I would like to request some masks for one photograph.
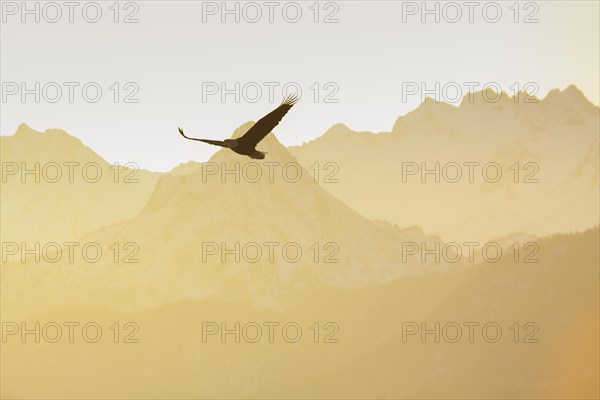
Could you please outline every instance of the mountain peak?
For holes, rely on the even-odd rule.
[[[245,134],[255,123],[255,121],[247,121],[234,130],[230,138],[235,139],[239,138]]]
[[[343,135],[352,132],[352,129],[350,128],[346,125],[342,123],[337,123],[333,125],[321,136],[332,137],[334,137]]]
[[[342,123],[336,123],[329,128],[328,131],[343,130],[351,130],[346,124]]]
[[[81,140],[69,134],[65,131],[61,129],[51,128],[45,130],[44,132],[38,131],[32,128],[25,123],[21,123],[18,127],[13,136],[16,138],[24,139],[47,140],[65,140],[79,145],[83,145]]]
[[[571,84],[563,90],[558,89],[553,89],[549,91],[542,101],[543,104],[552,108],[555,108],[563,110],[574,110],[579,109],[588,112],[597,112],[598,106],[594,105],[575,84]]]
[[[442,112],[448,110],[456,109],[456,106],[451,103],[444,101],[439,101],[432,97],[427,96],[419,106],[415,109],[407,114],[406,115],[413,113],[419,114],[420,113],[425,113],[430,114],[428,113]]]
[[[479,105],[484,104],[507,104],[513,102],[514,98],[507,93],[503,91],[497,92],[489,87],[482,90],[473,92],[469,92],[464,95],[461,101],[460,106],[471,104]]]
[[[69,134],[65,131],[61,129],[47,129],[43,132],[38,131],[28,126],[26,123],[21,123],[12,136],[2,136],[2,156],[7,159],[32,160],[38,160],[54,161],[57,159],[87,161],[92,161],[102,163],[106,163],[100,156],[87,146],[78,138]]]
[[[568,87],[563,90],[563,93],[570,96],[574,96],[583,97],[585,98],[585,96],[581,90],[574,84],[570,84]]]
[[[562,91],[558,88],[553,89],[548,92],[546,96],[543,100],[545,101],[549,99],[551,100],[557,98],[566,98],[574,100],[585,100],[586,102],[590,102],[585,96],[583,92],[574,84],[571,84]]]
[[[30,127],[25,123],[21,123],[18,127],[14,134],[14,136],[19,137],[23,137],[38,134],[42,133],[35,130]]]

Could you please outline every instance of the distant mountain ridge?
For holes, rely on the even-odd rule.
[[[398,118],[390,132],[355,132],[342,123],[334,125],[317,139],[286,149],[270,134],[257,147],[271,152],[266,160],[285,159],[286,163],[298,162],[305,167],[333,162],[339,167],[336,184],[322,185],[325,189],[361,214],[372,220],[385,220],[400,226],[421,226],[427,233],[440,234],[447,240],[487,240],[520,231],[541,235],[591,227],[598,224],[598,212],[593,210],[598,198],[598,107],[589,102],[576,86],[572,85],[563,90],[553,89],[542,99],[533,103],[524,103],[524,92],[513,98],[505,93],[497,103],[491,103],[485,98],[495,98],[496,94],[480,92],[465,95],[459,106],[436,102],[429,97],[416,109]],[[6,241],[73,240],[101,226],[130,218],[145,207],[161,176],[188,174],[201,168],[202,163],[191,162],[183,164],[164,174],[140,170],[134,175],[139,183],[127,184],[120,182],[132,171],[118,167],[119,183],[110,180],[118,171],[78,139],[59,129],[48,129],[42,134],[22,124],[13,136],[0,136],[3,162],[21,164],[77,162],[99,164],[104,172],[103,179],[97,183],[79,181],[73,184],[40,182],[32,185],[30,173],[25,184],[19,182],[18,176],[8,176],[3,191],[2,233]],[[541,181],[536,185],[515,184],[505,180],[496,184],[477,182],[466,186],[462,183],[420,184],[413,175],[410,182],[401,182],[403,162],[417,164],[478,162],[481,166],[491,162],[500,163],[505,177],[516,172],[509,169],[517,163],[521,178],[532,171],[530,163],[535,163],[539,169],[534,176]],[[236,155],[220,151],[209,162],[221,162],[230,158],[244,161]],[[63,212],[82,211],[81,215],[67,221],[62,217]],[[253,122],[248,122],[233,132],[232,138],[243,134]],[[439,199],[446,201],[452,215],[440,213]]]
[[[111,165],[77,138],[59,129],[48,129],[43,132],[35,131],[25,124],[21,124],[13,136],[0,136],[0,154],[4,169],[1,196],[2,208],[0,221],[3,241],[8,242],[46,243],[78,240],[86,233],[98,227],[131,217],[141,210],[152,192],[161,173],[152,172],[141,169],[136,169],[135,165]],[[168,174],[187,173],[194,169],[193,163],[176,168]]]
[[[338,164],[340,184],[323,187],[370,219],[382,219],[405,226],[415,224],[432,233],[440,234],[446,240],[488,240],[520,231],[540,235],[586,229],[598,225],[598,164],[599,108],[588,101],[578,88],[572,85],[562,91],[552,89],[544,99],[528,104],[506,95],[495,103],[487,101],[482,92],[474,93],[472,102],[466,96],[458,107],[429,98],[416,109],[398,118],[390,132],[355,132],[345,125],[337,123],[319,138],[288,149],[304,165],[331,162]],[[436,169],[437,162],[440,171],[457,163],[461,168],[462,177],[456,184],[440,177],[440,183],[433,182],[434,177],[431,173],[423,179],[421,171]],[[490,163],[499,164],[503,175],[499,183],[487,183],[482,176],[482,167]],[[469,170],[463,163],[479,163],[478,177],[473,183],[465,182]],[[403,182],[402,175],[410,164],[419,170]],[[558,189],[562,192],[560,204],[551,203]]]

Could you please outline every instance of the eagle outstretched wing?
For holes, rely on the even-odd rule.
[[[267,134],[271,132],[274,127],[276,127],[289,110],[299,99],[297,95],[290,95],[284,99],[280,106],[259,120],[242,136],[238,140],[241,145],[253,147],[257,145]]]
[[[199,141],[213,145],[224,147],[227,147],[223,141],[210,140],[206,139],[195,138],[187,136],[185,134],[182,128],[178,128],[180,134],[185,138],[190,140]]]

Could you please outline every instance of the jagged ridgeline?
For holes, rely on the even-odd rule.
[[[466,95],[459,106],[434,101],[430,97],[416,109],[398,118],[390,132],[356,132],[341,123],[314,140],[289,149],[302,164],[336,162],[339,166],[339,184],[322,186],[364,216],[374,219],[383,219],[402,226],[417,225],[426,231],[438,234],[446,241],[490,240],[520,231],[536,235],[542,235],[590,228],[599,225],[599,108],[590,102],[578,88],[572,85],[563,90],[553,89],[542,100],[522,93],[514,98],[502,92],[501,96],[491,90]]]

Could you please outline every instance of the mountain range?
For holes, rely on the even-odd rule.
[[[552,90],[542,99],[508,96],[505,92],[495,104],[486,99],[498,98],[492,90],[466,95],[458,107],[428,98],[415,110],[398,118],[390,132],[356,132],[342,124],[335,125],[315,140],[290,148],[290,152],[304,165],[334,163],[338,169],[339,184],[322,185],[328,191],[368,218],[388,221],[402,226],[417,225],[428,233],[435,233],[447,241],[487,241],[519,231],[539,236],[590,228],[599,224],[599,108],[588,101],[578,88],[572,85],[563,90]],[[438,183],[435,175],[436,163],[439,172]],[[503,175],[494,183],[498,170]],[[473,179],[468,178],[472,165]]]
[[[206,163],[187,162],[164,174],[112,165],[75,138],[56,128],[39,133],[22,124],[14,135],[0,138],[3,168],[0,221],[3,246],[0,287],[0,309],[3,323],[97,322],[105,330],[102,342],[23,342],[15,335],[1,345],[1,398],[259,398],[443,398],[598,398],[598,253],[598,110],[574,86],[554,91],[535,103],[520,103],[510,96],[489,104],[481,91],[458,107],[427,100],[418,109],[398,119],[391,132],[355,132],[341,123],[303,146],[286,148],[271,133],[258,145],[269,157],[258,162],[221,148]],[[204,323],[225,324],[230,329],[236,325],[297,322],[304,331],[298,343],[263,338],[255,342],[203,338]],[[407,175],[406,167],[465,164],[498,163],[505,178],[493,183],[480,178],[422,183],[418,174]],[[428,327],[496,323],[504,331],[498,343],[479,336],[471,343],[464,332],[457,342],[447,340],[446,334],[405,338],[405,323]],[[504,257],[491,263],[479,249],[473,260],[449,261],[463,242],[496,240]],[[7,241],[33,248],[35,242],[60,244],[38,262],[33,254],[5,254]],[[90,174],[53,182],[52,168],[67,163],[90,166]],[[135,322],[137,343],[114,342],[112,327]],[[407,244],[447,250],[438,263],[433,255],[408,257]],[[82,256],[81,246],[89,244],[103,252],[96,262]],[[35,168],[40,163],[40,182],[14,168]],[[65,256],[68,241],[79,242],[74,261]],[[240,137],[251,127],[251,121],[234,130],[232,138]],[[90,182],[96,169],[103,171],[99,182]]]

